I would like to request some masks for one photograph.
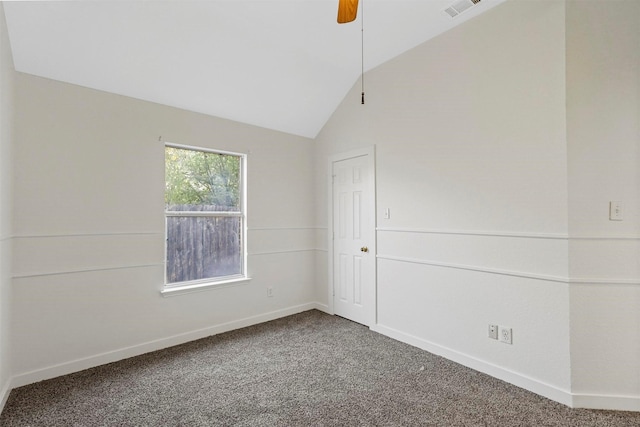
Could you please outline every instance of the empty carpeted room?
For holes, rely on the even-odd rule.
[[[336,12],[347,0],[0,2],[0,425],[640,425],[640,2],[636,0],[360,0],[353,22],[336,23]],[[220,167],[202,187],[191,182],[202,162]],[[208,251],[191,249],[173,234],[186,232],[186,227]],[[210,186],[221,193],[211,200],[200,197]]]

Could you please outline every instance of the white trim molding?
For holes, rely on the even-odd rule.
[[[569,240],[579,241],[578,240],[590,241],[588,240],[595,241],[640,241],[640,236],[586,236],[588,235],[581,236],[569,236]]]
[[[251,281],[251,277],[241,277],[227,280],[216,281],[214,282],[208,281],[186,285],[176,286],[175,287],[165,286],[160,292],[163,297],[169,297],[198,292],[208,291],[217,289],[221,289],[231,287],[247,284]]]
[[[12,380],[10,380],[5,382],[5,383],[0,390],[0,413],[3,413],[2,412],[12,389]]]
[[[422,234],[455,235],[494,237],[517,238],[542,239],[576,241],[580,240],[589,241],[640,241],[640,236],[636,235],[620,236],[574,235],[559,233],[520,232],[512,231],[471,230],[454,230],[432,229],[409,228],[397,227],[377,227],[375,231],[382,232],[413,233]]]
[[[640,279],[618,278],[588,278],[556,276],[539,274],[528,272],[497,269],[472,265],[449,263],[438,261],[395,256],[380,254],[375,258],[399,262],[426,265],[436,267],[446,268],[471,271],[488,274],[492,274],[544,281],[561,283],[570,285],[585,286],[609,285],[632,286],[640,286]]]
[[[572,396],[572,403],[570,406],[574,408],[615,410],[624,411],[640,411],[640,396],[603,395],[575,393]]]
[[[164,236],[164,232],[100,232],[96,233],[65,233],[43,234],[22,234],[11,236],[15,239],[27,239],[50,238],[69,238],[92,237],[111,237],[134,236]]]
[[[40,272],[24,274],[16,274],[11,277],[14,279],[24,279],[38,277],[52,276],[76,274],[96,272],[143,268],[160,267],[164,267],[164,263],[155,263],[151,264],[147,264],[118,266],[92,267],[81,269],[77,269],[61,271]]]
[[[636,279],[605,278],[584,278],[572,277],[566,281],[571,285],[583,286],[598,285],[609,285],[632,286],[640,286],[640,280]]]
[[[489,274],[494,274],[508,276],[531,279],[563,283],[567,283],[569,281],[566,277],[543,275],[534,273],[496,269],[469,265],[448,263],[430,260],[401,257],[386,255],[378,255],[376,258],[400,262],[419,264],[438,267],[472,271]]]
[[[572,393],[571,391],[552,385],[463,353],[377,323],[371,330],[445,358],[475,370],[486,374],[573,408],[632,411],[640,411],[640,396],[623,396],[617,395]]]
[[[496,365],[466,354],[414,336],[380,324],[377,324],[370,329],[376,332],[380,333],[389,337],[445,358],[480,372],[482,372],[499,379],[568,406],[572,406],[572,397],[570,391],[554,386]]]
[[[255,252],[247,254],[250,256],[275,255],[273,254],[285,254],[303,252],[309,252],[318,251],[321,249],[313,248],[304,248],[300,249],[283,250],[271,251]]]
[[[20,373],[14,376],[10,385],[14,388],[68,374],[128,358],[182,344],[199,339],[262,323],[314,309],[325,311],[325,305],[317,303],[308,303],[231,321],[176,335],[150,341],[144,343],[58,364],[32,371]]]
[[[250,231],[273,231],[296,230],[309,230],[326,229],[326,227],[307,226],[293,227],[288,227],[284,226],[286,227],[248,227],[249,232]]]
[[[456,230],[423,229],[392,227],[378,227],[376,230],[380,232],[416,233],[421,234],[459,235],[493,237],[521,238],[542,239],[567,240],[569,236],[565,234],[543,233],[513,232],[491,231]]]

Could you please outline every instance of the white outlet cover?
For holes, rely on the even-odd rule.
[[[499,341],[508,344],[512,344],[512,330],[511,328],[501,327],[499,330]]]

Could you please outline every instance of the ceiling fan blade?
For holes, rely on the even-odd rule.
[[[358,0],[339,0],[337,21],[339,24],[351,22],[355,20],[356,18],[358,6]]]

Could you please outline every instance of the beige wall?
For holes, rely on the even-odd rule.
[[[570,274],[574,283],[571,288],[571,346],[572,390],[586,406],[599,396],[620,396],[620,401],[627,402],[623,409],[640,410],[640,134],[640,2],[627,0],[613,2],[591,1],[571,1],[567,3],[567,131],[569,157],[569,200]],[[624,205],[624,221],[609,221],[609,201],[622,201]]]
[[[378,323],[375,329],[567,403],[570,387],[567,264],[567,158],[565,132],[564,4],[560,2],[507,2],[367,73],[366,77],[366,105],[359,104],[359,84],[355,85],[317,139],[317,189],[322,201],[317,212],[319,222],[326,225],[326,157],[332,153],[375,144],[377,167]],[[510,346],[486,338],[489,323],[512,327],[514,344]],[[383,219],[384,208],[390,208],[391,219]]]
[[[315,242],[312,188],[311,140],[27,75],[16,74],[16,105],[15,188],[13,346],[15,383],[20,384],[71,371],[313,307]],[[164,245],[164,145],[160,140],[187,145],[200,146],[248,154],[248,179],[249,275],[253,278],[248,284],[171,297],[162,297]],[[267,298],[266,286],[273,287],[274,297]]]
[[[3,7],[0,3],[0,411],[8,394],[11,376],[10,349],[11,271],[11,241],[12,231],[11,227],[12,207],[12,172],[13,168],[11,147],[13,143],[13,82],[14,72]]]
[[[317,139],[318,223],[326,224],[326,157],[334,153],[375,144],[377,155],[378,330],[570,405],[640,410],[640,243],[639,196],[640,11],[638,2],[565,1],[509,1],[451,31],[424,44],[366,74],[366,106],[359,103],[360,82],[356,83]],[[489,322],[513,327],[512,347],[486,339]],[[608,221],[608,204],[612,199],[625,202],[625,221]],[[385,207],[391,210],[391,219],[382,218]],[[326,267],[326,257],[317,263]]]

